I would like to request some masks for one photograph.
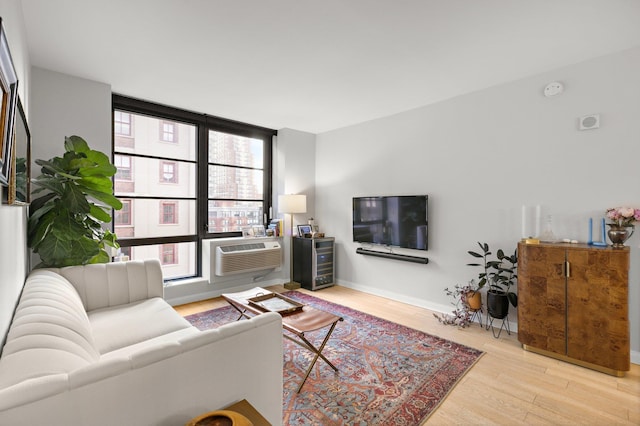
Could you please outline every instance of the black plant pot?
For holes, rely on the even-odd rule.
[[[509,309],[509,301],[506,292],[498,290],[489,290],[487,293],[487,304],[489,315],[496,319],[502,319],[507,317]]]

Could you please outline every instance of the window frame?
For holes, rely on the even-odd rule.
[[[118,180],[124,182],[133,182],[133,168],[131,158],[128,154],[119,153],[113,155],[113,161],[114,167],[115,165],[119,173],[121,169],[122,170],[128,170],[128,178],[123,178],[122,176],[118,176],[117,172],[114,176],[114,180]],[[117,164],[116,157],[120,157],[121,159],[127,158],[129,163],[127,167],[121,167]]]
[[[175,225],[179,224],[178,213],[179,209],[178,208],[178,203],[175,201],[160,200],[159,204],[160,208],[159,209],[159,225]],[[169,207],[167,206],[171,206],[173,210],[173,221],[171,222],[165,221],[165,207]]]
[[[159,120],[159,139],[161,142],[175,144],[179,144],[176,122],[167,120]],[[169,132],[165,131],[165,126],[170,126],[173,131]],[[169,133],[172,137],[170,140],[165,138]]]
[[[120,201],[122,202],[123,208],[119,211],[114,213],[113,223],[114,221],[114,228],[117,224],[119,226],[133,226],[133,222],[132,217],[133,217],[132,210],[132,204],[131,199],[127,198],[121,198]],[[128,206],[128,217],[129,219],[127,223],[116,223],[116,218],[120,216],[120,218],[122,214],[121,212],[123,211],[125,206]]]
[[[122,247],[134,247],[138,246],[172,244],[190,242],[196,242],[196,258],[195,277],[202,277],[202,241],[206,239],[241,237],[243,231],[208,232],[208,134],[210,130],[263,140],[263,192],[261,201],[264,207],[263,219],[265,226],[273,219],[269,213],[272,211],[273,137],[278,135],[276,130],[164,105],[113,93],[112,98],[112,161],[116,154],[126,154],[122,152],[116,152],[115,145],[116,134],[115,129],[115,111],[151,116],[163,122],[180,122],[196,126],[196,161],[185,161],[196,164],[196,233],[164,237],[130,238],[117,240]],[[147,199],[170,200],[194,200],[192,197],[179,198],[173,197],[142,197]],[[175,161],[177,166],[178,160],[170,158],[156,158],[161,161]],[[170,279],[164,281],[176,281],[194,276]],[[125,199],[135,199],[135,196],[125,195]],[[140,157],[155,158],[150,156],[140,155]],[[133,124],[129,124],[133,134]],[[112,231],[114,225],[112,220]]]
[[[166,265],[168,266],[173,265],[177,265],[179,264],[179,260],[178,255],[179,251],[177,248],[175,243],[167,243],[165,244],[160,244],[159,246],[160,254],[159,256],[161,265],[165,266]],[[165,262],[164,257],[165,251],[165,247],[171,247],[173,261],[174,262],[170,263]]]
[[[179,165],[178,161],[160,160],[159,163],[159,184],[178,184],[179,182],[178,173]],[[164,169],[165,165],[172,166],[172,178],[169,180],[165,179],[165,171]]]
[[[132,137],[133,135],[133,130],[132,125],[131,114],[132,113],[124,111],[120,111],[125,114],[129,116],[129,121],[127,122],[120,120],[116,121],[115,116],[115,114],[113,115],[114,131],[113,130],[114,135],[122,137]],[[128,133],[122,133],[120,132],[116,133],[116,128],[118,127],[115,123],[122,123],[126,125],[129,131]],[[122,124],[121,124],[119,128],[122,128]]]

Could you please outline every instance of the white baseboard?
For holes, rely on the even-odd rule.
[[[422,299],[416,298],[377,288],[344,281],[341,280],[338,285],[349,288],[366,293],[371,294],[415,306],[430,310],[439,313],[450,313],[452,309],[450,305],[446,305],[434,303]]]
[[[430,310],[439,313],[450,314],[452,311],[452,306],[427,301],[423,299],[416,298],[381,289],[343,281],[337,283],[342,286],[374,295],[383,297],[400,302]],[[514,333],[517,328],[517,322],[509,320],[509,329]],[[500,320],[495,320],[494,327],[500,327]]]

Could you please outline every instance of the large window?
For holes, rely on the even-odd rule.
[[[209,160],[208,165],[208,228],[210,232],[226,232],[241,231],[243,227],[263,223],[264,205],[263,199],[264,183],[264,169],[263,165],[264,151],[264,144],[262,140],[211,130],[208,133]]]
[[[165,279],[175,279],[201,275],[201,240],[211,238],[241,236],[243,227],[263,223],[269,219],[265,213],[270,211],[271,187],[271,140],[276,131],[115,95],[113,99],[114,139],[114,164],[119,168],[113,182],[115,195],[127,204],[126,211],[116,214],[114,230],[124,253],[130,253],[131,259],[160,258]]]

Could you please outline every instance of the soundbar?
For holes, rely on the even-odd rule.
[[[383,252],[361,248],[357,248],[356,251],[357,254],[367,255],[385,258],[399,260],[416,263],[424,264],[428,264],[429,261],[428,258],[423,257],[400,254]]]

